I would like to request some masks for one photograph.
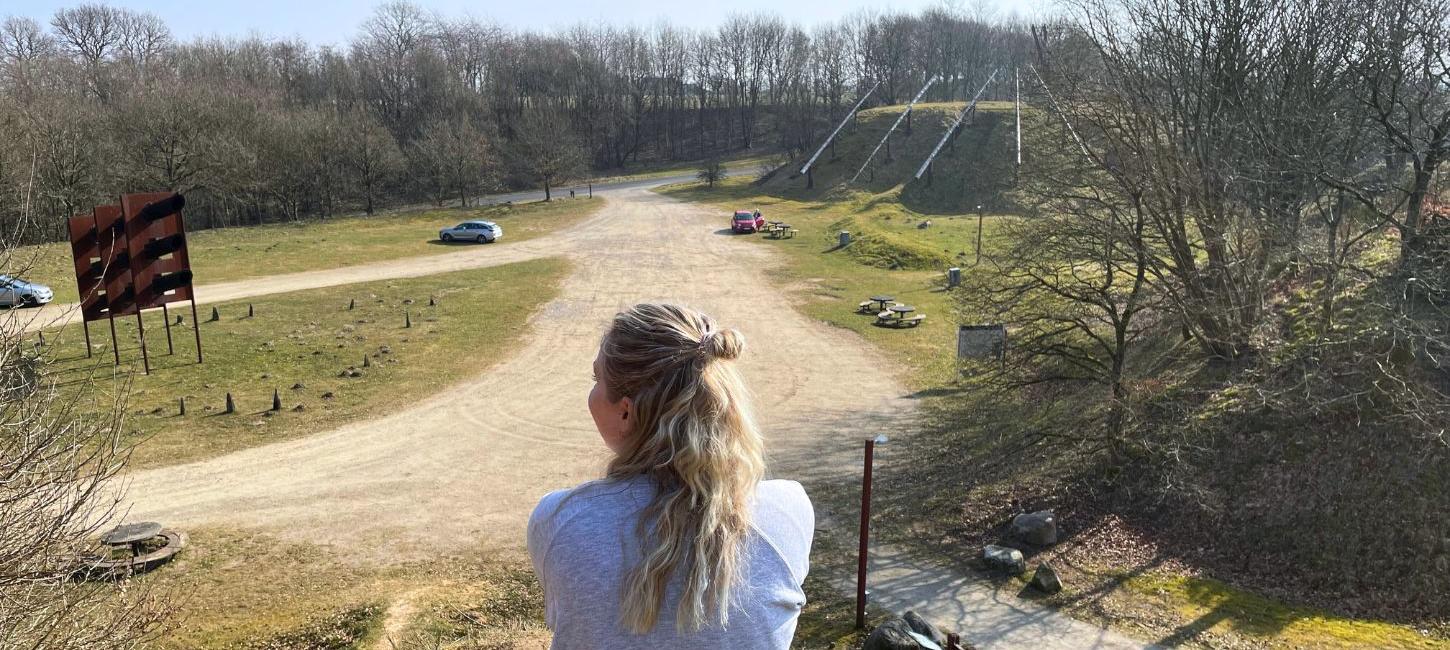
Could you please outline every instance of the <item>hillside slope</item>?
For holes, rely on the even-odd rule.
[[[850,181],[906,107],[888,106],[864,110],[838,134],[835,144],[824,151],[814,167],[815,187],[807,190],[805,177],[798,172],[805,159],[792,160],[762,185],[767,193],[798,199],[813,199],[861,192],[892,200],[909,210],[928,215],[975,213],[978,205],[990,213],[1014,212],[1016,207],[1008,195],[1014,175],[1014,118],[1012,102],[980,102],[976,113],[935,160],[930,179],[915,180],[913,176],[948,129],[965,102],[918,104],[908,123],[904,121],[854,183]],[[1025,111],[1024,120],[1035,119],[1035,112]]]

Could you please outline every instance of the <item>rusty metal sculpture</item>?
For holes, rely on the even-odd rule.
[[[168,303],[190,301],[198,364],[203,358],[190,265],[181,213],[186,201],[182,195],[170,192],[123,194],[119,205],[97,206],[91,215],[76,215],[69,220],[69,227],[88,355],[90,351],[89,322],[106,318],[110,324],[115,364],[121,363],[113,319],[117,316],[136,315],[144,370],[149,373],[149,359],[142,317],[143,310],[162,308],[169,352],[173,352]]]

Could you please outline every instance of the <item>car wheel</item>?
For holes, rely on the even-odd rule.
[[[484,235],[479,235],[477,238],[477,242],[481,244],[486,243],[488,242],[487,237]]]
[[[490,238],[486,240],[486,243],[492,244],[496,240],[492,238]]]
[[[21,305],[28,307],[33,307],[39,304],[35,297],[32,295],[24,295],[21,299]]]
[[[441,240],[445,242],[451,242],[453,239],[452,235],[446,233],[441,236]]]

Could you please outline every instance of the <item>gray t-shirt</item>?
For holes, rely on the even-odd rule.
[[[530,518],[527,537],[528,549],[544,591],[547,623],[553,632],[553,650],[656,648],[713,648],[747,650],[785,650],[790,645],[805,598],[802,588],[808,569],[814,522],[812,506],[802,487],[794,481],[772,480],[759,483],[753,511],[752,533],[746,537],[741,582],[734,586],[726,629],[715,624],[685,635],[676,631],[675,618],[683,577],[673,575],[654,630],[642,635],[630,633],[620,623],[621,583],[640,556],[636,525],[654,490],[647,478],[641,477],[618,481],[595,481],[544,496]]]

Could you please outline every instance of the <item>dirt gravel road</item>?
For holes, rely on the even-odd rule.
[[[566,255],[575,266],[559,297],[535,315],[520,349],[488,371],[418,403],[402,404],[394,415],[214,459],[139,473],[130,481],[131,519],[152,519],[183,528],[222,523],[271,529],[285,537],[337,545],[361,557],[407,560],[479,544],[518,546],[530,509],[542,494],[598,475],[606,459],[585,407],[592,360],[601,331],[614,312],[642,300],[673,300],[696,306],[744,332],[748,342],[742,368],[757,393],[777,475],[795,477],[826,470],[830,455],[843,452],[852,458],[865,425],[880,426],[911,411],[903,389],[886,370],[888,363],[849,334],[800,316],[766,278],[772,252],[720,231],[725,220],[710,211],[637,189],[614,195],[608,209],[567,232],[515,245],[317,273],[304,273],[208,287],[206,299],[429,273],[545,255]]]
[[[641,300],[673,300],[696,306],[744,333],[748,343],[741,367],[757,396],[774,475],[802,480],[809,490],[854,489],[861,439],[881,431],[900,431],[915,413],[906,389],[892,377],[892,363],[852,334],[801,316],[768,280],[774,252],[731,235],[717,212],[634,189],[611,195],[609,208],[569,231],[512,246],[208,287],[204,299],[213,300],[392,277],[415,276],[549,255],[566,255],[575,266],[560,295],[533,317],[523,343],[508,359],[419,403],[400,404],[393,415],[205,461],[141,472],[130,477],[131,520],[155,520],[180,529],[212,525],[255,527],[291,539],[334,546],[362,563],[389,563],[476,548],[519,549],[528,514],[543,493],[599,476],[606,458],[585,406],[597,340],[613,313]],[[1024,638],[1037,638],[1040,648],[1133,647],[1128,640],[1024,602],[960,608],[950,606],[955,595],[934,591],[941,605],[937,622],[955,630],[986,624],[993,633],[972,636],[980,647],[1013,647]],[[895,595],[905,603],[922,594],[907,575],[895,575],[877,591],[883,604]],[[916,576],[920,584],[981,582],[939,571]],[[846,530],[819,533],[852,535]]]

